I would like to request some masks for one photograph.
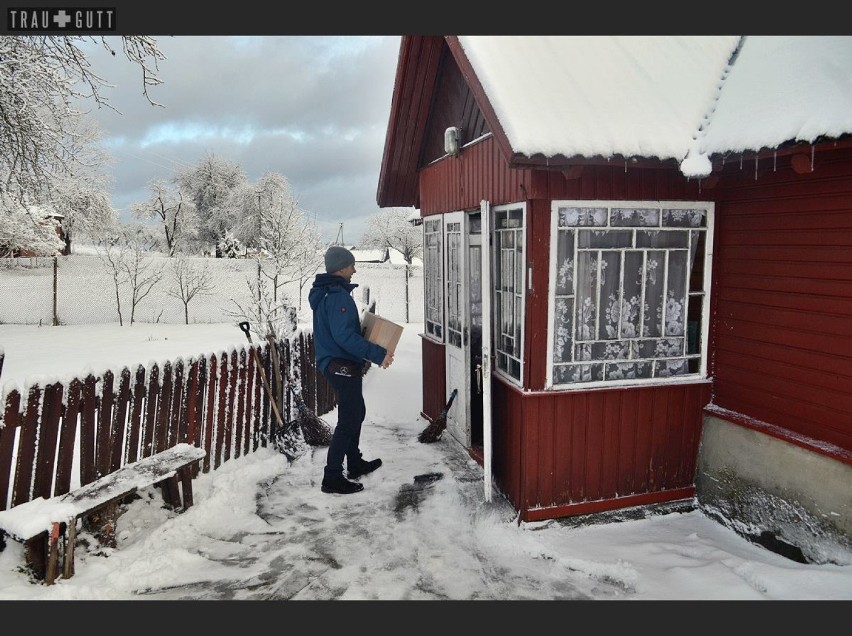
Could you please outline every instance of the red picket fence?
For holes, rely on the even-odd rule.
[[[82,486],[127,464],[185,442],[206,449],[207,455],[195,468],[195,473],[213,471],[225,462],[269,445],[274,418],[251,348],[257,348],[267,376],[274,387],[270,345],[250,345],[205,357],[165,362],[160,366],[123,368],[115,378],[112,372],[70,381],[67,386],[60,383],[30,386],[25,397],[14,389],[6,397],[0,434],[0,511],[34,499],[61,495],[70,491],[75,471]],[[300,387],[305,402],[320,416],[335,407],[334,395],[327,381],[315,369],[312,333],[303,334],[278,343],[281,374]],[[296,409],[285,386],[282,415],[286,419],[295,417]]]

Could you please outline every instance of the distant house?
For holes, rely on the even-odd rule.
[[[768,536],[794,546],[810,560],[830,560],[832,545],[852,546],[852,222],[852,37],[607,36],[403,36],[377,193],[379,207],[419,207],[424,234],[423,416],[435,419],[452,389],[458,389],[446,432],[484,466],[486,498],[495,487],[512,502],[524,522],[653,504],[697,501],[706,512],[751,537]]]

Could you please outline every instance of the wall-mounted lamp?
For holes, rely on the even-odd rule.
[[[449,127],[445,130],[444,139],[444,149],[446,153],[451,156],[458,156],[460,152],[461,142],[461,129],[457,127]]]

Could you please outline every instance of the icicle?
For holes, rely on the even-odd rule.
[[[814,161],[815,151],[815,147],[816,146],[812,145],[811,160],[811,172],[815,171],[814,170]]]
[[[759,155],[757,153],[755,156],[755,168],[754,179],[757,180],[758,174],[758,159]]]
[[[624,163],[624,172],[627,173],[627,160],[625,160]]]
[[[774,151],[773,154],[773,172],[777,171],[777,151]]]
[[[740,159],[740,168],[742,171],[743,165],[743,154],[741,154]]]

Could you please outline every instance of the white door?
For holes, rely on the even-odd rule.
[[[444,218],[444,245],[446,278],[445,283],[446,320],[445,341],[447,399],[454,389],[458,392],[447,416],[447,431],[466,448],[470,446],[470,423],[468,419],[470,375],[468,348],[467,304],[468,294],[465,271],[465,254],[467,249],[465,213],[461,212],[447,213]]]
[[[483,465],[484,471],[484,497],[489,503],[492,499],[492,432],[491,409],[491,264],[490,242],[491,230],[491,210],[489,201],[482,200],[480,210],[481,241],[480,292],[481,331],[480,372],[479,382],[481,387],[482,415]]]

